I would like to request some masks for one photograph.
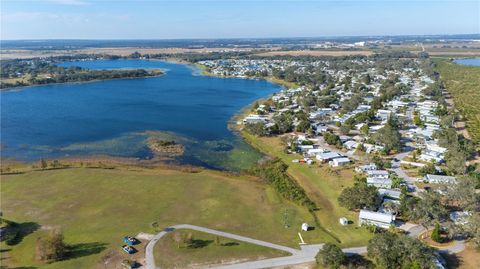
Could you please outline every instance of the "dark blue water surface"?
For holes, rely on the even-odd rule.
[[[187,150],[183,157],[178,158],[179,162],[218,168],[225,168],[242,156],[249,160],[253,161],[260,156],[228,129],[227,125],[232,116],[247,105],[280,89],[277,85],[261,80],[252,80],[201,76],[198,69],[190,66],[160,61],[134,60],[101,60],[97,61],[69,62],[60,65],[65,66],[78,66],[95,69],[140,68],[160,68],[165,70],[166,74],[160,77],[136,79],[128,79],[27,87],[21,89],[1,92],[1,134],[2,156],[22,160],[30,160],[77,155],[94,155],[103,154],[128,157],[151,158],[152,154],[145,143],[147,138],[153,136],[167,137],[186,145]]]
[[[459,59],[454,61],[455,63],[463,65],[476,66],[480,66],[480,58],[473,58],[469,59]]]

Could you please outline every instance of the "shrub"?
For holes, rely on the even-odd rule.
[[[431,239],[436,242],[441,243],[442,241],[441,235],[440,232],[440,225],[437,223],[436,223],[431,235]]]

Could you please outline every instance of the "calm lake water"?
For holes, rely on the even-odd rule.
[[[57,158],[67,156],[104,154],[113,156],[132,157],[147,159],[154,156],[145,143],[149,136],[174,140],[186,146],[186,152],[182,157],[176,158],[176,162],[221,169],[235,169],[248,167],[261,156],[226,127],[230,119],[244,107],[258,99],[280,90],[279,86],[266,81],[229,78],[220,78],[201,76],[198,69],[190,66],[159,61],[135,60],[102,60],[98,61],[68,62],[62,66],[78,66],[95,69],[138,68],[160,68],[166,70],[166,75],[153,78],[132,79],[26,87],[22,89],[1,92],[1,134],[2,156],[22,160],[36,160],[42,158]]]
[[[480,58],[473,58],[471,59],[463,59],[455,60],[454,62],[458,64],[464,65],[475,66],[480,66]]]

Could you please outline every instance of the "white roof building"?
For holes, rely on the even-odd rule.
[[[359,224],[361,225],[365,224],[370,225],[374,225],[381,228],[387,229],[392,225],[393,225],[395,220],[395,216],[393,214],[387,213],[383,213],[366,210],[360,210],[359,219]]]
[[[359,143],[355,141],[349,140],[345,142],[344,145],[346,148],[350,150],[355,149],[358,147]]]
[[[350,163],[351,162],[348,158],[344,157],[340,157],[342,158],[336,158],[329,162],[329,165],[333,167],[336,167],[346,165]]]
[[[373,152],[375,152],[383,150],[385,148],[382,146],[380,146],[366,143],[364,144],[363,145],[365,149],[365,152],[369,154]]]
[[[243,122],[249,124],[261,123],[265,123],[268,119],[266,117],[258,115],[253,115],[253,114],[248,116],[243,119]]]
[[[316,159],[320,161],[325,162],[333,159],[342,157],[342,155],[336,152],[323,152],[325,153],[318,154],[316,155]]]
[[[367,177],[367,185],[372,186],[379,188],[391,189],[392,183],[393,182],[389,179],[379,178],[373,178]]]
[[[401,191],[394,190],[390,189],[385,189],[382,188],[378,189],[378,191],[379,194],[382,199],[386,197],[392,199],[394,199],[399,200],[401,195]]]
[[[371,171],[366,171],[368,177],[370,178],[387,179],[389,178],[389,172],[385,170],[369,170]]]
[[[449,176],[437,175],[428,174],[424,176],[424,180],[430,183],[441,184],[449,184],[456,183],[456,178],[452,176]]]
[[[316,156],[318,154],[326,152],[327,150],[323,148],[311,148],[313,149],[308,149],[307,151],[307,155],[312,156]]]
[[[355,171],[360,172],[358,173],[370,171],[372,170],[376,170],[377,168],[377,167],[374,163],[370,163],[370,164],[359,166],[355,168]]]

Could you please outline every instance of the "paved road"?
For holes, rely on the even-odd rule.
[[[185,224],[179,224],[167,228],[154,236],[150,242],[146,245],[146,256],[145,260],[147,269],[159,269],[159,267],[155,265],[154,254],[154,246],[163,236],[172,231],[179,229],[188,229],[195,230],[220,236],[246,242],[263,246],[287,252],[291,254],[290,256],[240,263],[215,267],[217,269],[254,269],[274,267],[289,266],[297,264],[310,263],[315,262],[315,256],[324,244],[302,245],[300,250],[267,242],[229,233],[193,225]],[[349,248],[343,250],[348,255],[366,253],[366,247],[359,247],[357,248]]]
[[[311,255],[312,251],[311,247],[303,248],[300,250],[267,242],[229,233],[193,225],[185,224],[179,224],[167,228],[154,236],[152,240],[146,245],[146,269],[159,269],[155,265],[153,249],[157,241],[169,232],[179,229],[189,229],[212,234],[249,243],[284,251],[293,254],[290,256],[272,259],[257,262],[264,263],[272,260],[280,266],[283,264],[287,265],[290,264],[295,264],[294,260],[299,260],[301,263]],[[312,257],[314,257],[322,245],[317,245],[315,253]],[[244,268],[265,268],[260,266],[258,267],[241,267]],[[234,269],[238,267],[230,267]]]
[[[154,254],[154,246],[163,236],[172,231],[179,229],[189,229],[212,234],[249,243],[284,251],[291,254],[290,256],[281,257],[241,263],[228,265],[223,265],[210,268],[221,269],[255,269],[275,267],[289,266],[298,264],[311,263],[315,262],[315,256],[324,244],[302,245],[300,250],[251,238],[198,226],[186,224],[179,224],[167,228],[155,235],[146,247],[146,253],[145,260],[147,269],[161,269],[155,265]],[[408,223],[400,226],[399,228],[406,230],[410,236],[417,237],[425,230],[422,226]],[[460,239],[455,241],[452,245],[438,251],[445,253],[457,253],[464,250],[464,241]],[[341,250],[347,255],[362,254],[367,252],[367,246],[360,247],[346,248]]]

